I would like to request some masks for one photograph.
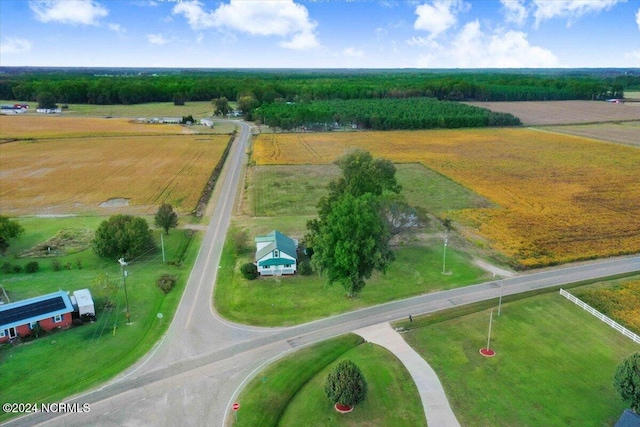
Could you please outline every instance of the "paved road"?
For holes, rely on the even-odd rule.
[[[216,191],[217,202],[199,254],[174,319],[166,335],[143,360],[111,382],[97,389],[72,398],[67,402],[92,404],[90,413],[52,414],[38,413],[7,422],[6,426],[84,426],[88,425],[107,426],[223,426],[230,416],[230,407],[239,390],[250,376],[267,363],[299,347],[375,324],[405,318],[410,314],[426,313],[497,297],[502,283],[504,295],[640,270],[640,257],[629,257],[557,269],[430,294],[392,302],[288,328],[258,328],[232,324],[219,318],[210,307],[219,261],[241,176],[249,134],[249,126],[242,124],[242,132],[234,143],[222,175],[222,183]],[[238,417],[243,416],[241,407]]]

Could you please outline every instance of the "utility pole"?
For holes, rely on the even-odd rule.
[[[127,272],[124,268],[127,264],[124,259],[123,257],[118,260],[120,264],[122,269],[123,285],[125,294],[126,314],[125,313],[126,319],[126,324],[129,325],[131,324],[130,318],[130,314],[128,300],[128,296],[127,292],[126,283]]]
[[[446,251],[448,243],[448,230],[445,230],[444,244],[443,249],[443,265],[442,274],[445,274],[446,262]]]

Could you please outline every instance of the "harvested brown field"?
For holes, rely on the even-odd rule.
[[[30,139],[54,138],[89,137],[119,135],[150,134],[180,134],[183,130],[182,125],[156,124],[150,124],[140,123],[133,119],[115,118],[111,119],[101,118],[54,116],[12,115],[10,116],[0,115],[0,141]]]
[[[531,101],[533,102],[524,101],[520,102],[469,102],[468,104],[488,109],[492,111],[510,113],[520,118],[523,124],[527,126],[592,123],[620,121],[631,121],[640,120],[640,103],[629,103],[615,104],[602,101]]]
[[[196,206],[202,191],[229,141],[229,135],[141,135],[139,136],[44,139],[32,141],[19,141],[0,144],[0,214],[7,215],[84,213],[109,215],[122,212],[142,214],[153,213],[162,202],[171,203],[178,211],[191,212]],[[108,203],[113,199],[119,199],[120,203]],[[111,122],[117,127],[119,122]]]
[[[595,124],[575,125],[552,126],[544,127],[544,130],[580,136],[605,141],[615,142],[625,144],[632,145],[640,147],[640,121],[632,122],[604,123]]]
[[[306,134],[271,134],[258,136],[254,145],[254,157],[258,165],[283,164],[328,164],[352,147],[359,147],[396,162],[419,162],[471,190],[495,204],[498,208],[474,208],[452,211],[449,215],[489,241],[492,247],[510,258],[517,267],[537,267],[573,261],[640,252],[640,188],[637,170],[640,160],[640,150],[634,147],[599,142],[592,139],[522,128],[484,129]]]

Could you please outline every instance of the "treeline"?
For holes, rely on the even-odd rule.
[[[382,130],[452,128],[500,126],[516,126],[522,124],[518,118],[510,114],[492,112],[486,109],[450,101],[441,101],[431,98],[408,98],[406,99],[385,99],[317,101],[306,103],[277,102],[264,104],[252,112],[253,119],[271,127],[289,130],[300,127],[328,130],[338,126],[356,126],[362,129]]]
[[[208,101],[222,97],[235,102],[245,95],[255,98],[259,104],[272,103],[276,101],[305,102],[317,100],[392,99],[427,97],[443,100],[511,101],[524,100],[586,100],[624,97],[624,88],[640,86],[640,76],[621,72],[602,72],[573,70],[504,72],[492,71],[356,70],[310,70],[236,71],[229,70],[209,71],[179,70],[135,73],[131,71],[103,70],[99,73],[74,70],[57,71],[15,70],[5,67],[0,70],[0,98],[24,101],[36,101],[41,93],[51,93],[59,103],[100,104],[133,104],[150,102],[193,101]]]

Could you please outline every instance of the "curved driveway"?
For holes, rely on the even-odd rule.
[[[212,296],[221,252],[242,174],[250,132],[248,124],[240,123],[242,130],[233,145],[216,190],[217,202],[201,248],[174,319],[165,336],[145,358],[123,374],[97,389],[69,399],[71,403],[91,403],[90,412],[78,414],[53,414],[37,413],[7,422],[6,426],[28,426],[44,424],[50,426],[173,426],[178,425],[201,426],[222,426],[230,415],[230,406],[238,391],[247,379],[266,363],[298,347],[375,324],[497,297],[500,289],[500,280],[429,294],[375,306],[289,328],[258,328],[232,324],[219,318],[211,308]],[[504,295],[640,270],[640,257],[626,257],[524,275],[502,280]],[[237,416],[242,418],[242,407]]]

